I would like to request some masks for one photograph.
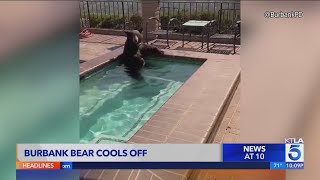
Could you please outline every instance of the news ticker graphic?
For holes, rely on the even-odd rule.
[[[304,146],[303,142],[291,141],[286,144],[190,144],[21,144],[17,145],[17,170],[60,170],[83,169],[270,169],[275,170],[304,169]]]

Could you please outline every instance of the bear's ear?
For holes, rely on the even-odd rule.
[[[139,32],[142,33],[143,29],[144,28],[142,28],[138,29]]]

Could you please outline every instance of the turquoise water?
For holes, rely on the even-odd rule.
[[[103,139],[103,143],[124,143],[130,139],[150,118],[155,113],[201,65],[201,62],[175,60],[164,58],[151,58],[147,60],[149,66],[143,70],[141,74],[143,78],[138,80],[128,76],[123,67],[113,64],[94,74],[81,81],[80,86],[80,137],[82,143],[94,143],[99,139]]]

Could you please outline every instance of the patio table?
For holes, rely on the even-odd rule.
[[[202,29],[202,47],[203,49],[204,37],[204,32],[206,27],[209,27],[213,21],[208,21],[194,20],[190,20],[181,25],[184,27],[183,30],[183,40],[182,47],[184,47],[184,41],[185,27],[201,27]],[[208,28],[207,31],[207,48],[209,52],[209,43],[210,33]],[[191,41],[191,30],[190,32],[189,41]]]

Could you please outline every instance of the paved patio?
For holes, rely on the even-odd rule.
[[[239,89],[235,91],[239,82],[240,70],[240,58],[239,54],[233,55],[225,55],[210,53],[205,53],[194,51],[176,50],[166,49],[165,54],[173,56],[183,56],[201,59],[207,59],[205,62],[183,85],[156,113],[134,136],[130,139],[128,143],[146,144],[157,143],[183,143],[209,143],[236,142],[239,137],[239,100],[240,102]],[[161,179],[165,180],[186,179],[190,174],[190,170],[90,170],[88,171],[81,171],[81,177],[84,179]],[[104,53],[110,49],[124,43],[125,37],[118,37],[102,35],[94,36],[80,41],[80,44],[87,43],[86,46],[80,46],[80,57],[85,57],[86,52],[82,51],[81,47],[90,49],[88,44],[105,44],[100,46]],[[98,57],[86,60],[89,62],[80,64],[81,72],[85,72],[86,69],[90,69],[90,66],[94,67],[96,62],[104,64],[107,58],[99,58],[101,52],[97,51],[92,51],[91,57]],[[211,132],[216,129],[215,133]],[[94,45],[90,48],[94,49]],[[231,98],[232,100],[228,103]],[[103,143],[103,141],[98,142]]]
[[[125,37],[121,36],[101,35],[97,34],[93,34],[93,36],[84,39],[80,39],[80,60],[87,61],[98,57],[102,55],[112,51],[117,48],[123,45],[126,39]]]
[[[87,61],[93,59],[102,55],[103,54],[110,52],[115,49],[124,44],[126,37],[122,36],[107,35],[93,34],[93,36],[80,40],[80,60]],[[174,40],[169,40],[170,48],[166,48],[166,40],[162,39],[158,39],[150,42],[151,43],[156,46],[163,49],[178,50],[190,51],[197,52],[207,52],[206,45],[205,43],[203,48],[201,48],[201,42],[185,42],[185,45],[182,49],[182,41]],[[212,44],[211,42],[210,47],[211,48],[210,53],[225,54],[230,55],[233,51],[233,44]],[[240,48],[241,47],[237,46],[236,51],[236,55],[240,55]]]
[[[220,125],[216,135],[214,139],[213,143],[221,144],[226,143],[236,143],[239,141],[240,135],[240,86],[238,86],[236,91],[226,112]]]

